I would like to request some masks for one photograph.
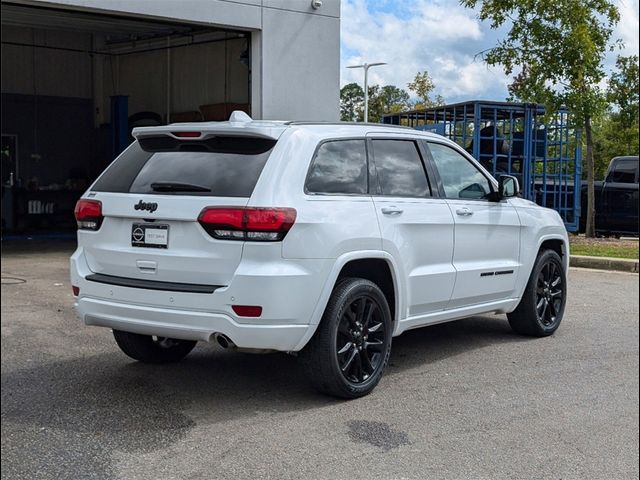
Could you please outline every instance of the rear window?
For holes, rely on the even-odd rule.
[[[144,139],[131,145],[110,165],[93,186],[92,191],[107,192],[151,194],[168,194],[237,197],[250,197],[276,141],[267,139],[246,137],[217,137],[203,141],[181,141],[165,136]]]
[[[615,161],[613,170],[606,181],[618,183],[632,183],[636,182],[636,171],[638,167],[638,159],[621,159]]]
[[[306,181],[306,190],[310,193],[333,194],[367,194],[367,155],[364,139],[360,140],[342,140],[325,142],[318,148]]]
[[[373,143],[374,162],[382,195],[391,196],[424,197],[432,195],[429,186],[423,164],[415,142],[410,140],[376,140]]]

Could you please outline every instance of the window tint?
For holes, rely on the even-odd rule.
[[[429,186],[422,161],[415,142],[407,140],[372,140],[376,170],[382,195],[395,196],[402,196],[423,197],[431,195]]]
[[[92,191],[155,194],[166,194],[247,197],[251,195],[275,142],[254,148],[253,139],[248,138],[242,139],[236,138],[232,142],[240,142],[241,146],[237,149],[225,140],[220,140],[198,143],[180,143],[172,140],[174,144],[149,147],[149,151],[144,150],[138,142],[134,143],[113,162],[93,186]]]
[[[626,159],[624,160],[617,160],[615,164],[613,172],[609,176],[608,181],[612,182],[625,183],[633,183],[636,181],[635,177],[636,171],[638,164],[637,160]]]
[[[325,142],[319,147],[312,164],[306,183],[306,191],[314,193],[345,194],[367,194],[367,161],[365,140],[341,140]]]
[[[450,147],[430,142],[429,146],[434,162],[438,170],[444,189],[446,198],[459,199],[481,199],[491,192],[490,183],[488,179],[470,162],[461,154]]]

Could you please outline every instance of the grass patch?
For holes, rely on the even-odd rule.
[[[601,239],[597,238],[593,239],[588,239],[582,236],[570,236],[571,255],[579,255],[601,257],[607,257],[629,259],[638,259],[638,241],[629,241],[605,238]]]

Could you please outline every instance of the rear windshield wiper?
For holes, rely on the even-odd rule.
[[[210,188],[203,186],[194,184],[173,182],[155,182],[150,185],[154,191],[165,192],[209,192],[212,190]]]

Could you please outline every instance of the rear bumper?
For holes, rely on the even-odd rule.
[[[212,341],[214,333],[221,333],[230,338],[238,347],[287,351],[295,350],[309,329],[310,325],[270,325],[240,324],[223,314],[170,309],[128,304],[88,297],[81,297],[75,304],[76,311],[87,325],[101,326],[129,332],[189,340]]]
[[[262,262],[241,261],[230,285],[218,288],[211,293],[202,293],[148,289],[89,281],[86,277],[95,273],[88,268],[82,246],[70,258],[71,284],[81,289],[75,303],[76,313],[85,324],[105,327],[142,334],[190,340],[211,341],[216,333],[225,335],[240,348],[271,349],[282,351],[299,351],[312,336],[316,328],[315,313],[327,274],[323,270],[331,268],[332,262],[323,260],[292,261],[279,258]],[[231,307],[235,304],[263,306],[262,316],[254,318],[237,316]]]

